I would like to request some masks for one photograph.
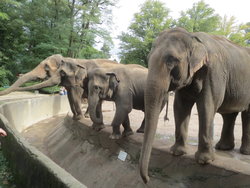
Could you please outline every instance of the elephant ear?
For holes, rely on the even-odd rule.
[[[85,83],[87,79],[87,71],[85,67],[81,65],[77,64],[77,69],[75,71],[75,82],[81,86],[81,87],[84,86]]]
[[[194,73],[198,71],[203,65],[207,64],[208,60],[208,55],[205,47],[201,39],[196,36],[193,36],[193,47],[191,53],[191,55],[189,61],[189,73],[191,77],[195,74]]]
[[[109,86],[107,94],[107,96],[110,100],[112,98],[117,90],[120,80],[119,79],[115,73],[106,73],[107,76],[109,76]]]

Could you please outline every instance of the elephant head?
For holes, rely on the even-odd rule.
[[[112,99],[115,95],[120,81],[116,74],[112,72],[108,72],[101,68],[99,68],[92,70],[89,74],[88,79],[89,77],[88,88],[88,95],[89,111],[91,120],[96,124],[101,124],[102,122],[101,106],[102,100],[112,100]]]
[[[148,169],[149,161],[152,149],[152,145],[157,127],[158,119],[160,113],[162,101],[167,92],[174,91],[189,85],[192,81],[192,79],[196,72],[207,63],[207,51],[201,40],[196,36],[179,27],[171,30],[164,31],[160,34],[154,43],[149,56],[149,71],[146,85],[145,96],[145,130],[144,139],[141,152],[140,161],[140,173],[142,178],[145,183],[149,182]]]
[[[85,78],[86,80],[87,78],[87,71],[85,67],[79,64],[74,63],[67,61],[62,60],[61,62],[61,66],[59,70],[58,71],[60,75],[61,79],[60,85],[62,85],[66,87],[70,87],[77,86],[84,87]]]
[[[24,88],[20,88],[21,85],[29,81],[35,80],[38,79],[44,80],[47,78],[49,78],[55,75],[57,71],[60,66],[61,61],[63,58],[64,57],[58,54],[57,54],[48,57],[44,60],[31,71],[27,73],[22,76],[13,84],[7,89],[1,92],[0,91],[0,95],[4,95],[14,91],[21,90],[25,90]],[[43,87],[45,87],[48,85],[56,85],[53,83],[48,83],[48,80],[47,82],[42,84],[43,85],[35,85],[31,88],[29,89],[35,89]],[[58,82],[57,80],[56,80],[51,80],[49,81]]]

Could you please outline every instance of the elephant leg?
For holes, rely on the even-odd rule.
[[[86,118],[90,118],[89,112],[89,108],[88,106],[85,113],[84,114],[85,119]]]
[[[184,97],[178,91],[175,96],[174,103],[174,108],[175,128],[175,143],[170,149],[171,153],[174,155],[182,155],[186,153],[186,149],[185,147],[187,136],[188,130],[188,126],[190,118],[191,111],[194,104],[194,100],[189,100]]]
[[[221,137],[219,141],[216,145],[215,148],[219,150],[232,150],[234,147],[235,146],[234,141],[234,127],[236,118],[238,114],[238,112],[234,113],[228,114],[222,114],[223,120],[223,126],[221,134]]]
[[[97,117],[99,117],[101,122],[102,123],[94,123],[92,124],[92,128],[97,131],[99,131],[104,128],[103,118],[102,109],[102,101],[99,101],[96,108]]]
[[[133,134],[133,130],[131,129],[130,124],[129,116],[127,114],[127,116],[122,124],[124,128],[124,132],[123,130],[122,136],[126,137]]]
[[[241,117],[242,115],[242,143],[240,148],[240,152],[243,154],[248,155],[250,155],[250,113],[249,109],[247,110],[242,112]]]
[[[208,92],[195,103],[197,103],[197,107],[199,119],[199,137],[198,135],[199,141],[198,146],[198,150],[195,154],[195,158],[198,163],[202,164],[206,164],[212,162],[214,159],[214,153],[212,145],[213,135],[213,128],[212,130],[214,116],[216,112],[215,101],[214,101],[212,93]]]
[[[73,119],[74,117],[74,115],[75,117],[77,113],[73,104],[72,97],[72,95],[70,91],[68,89],[68,93],[67,96],[71,110],[73,114]]]
[[[67,87],[66,87],[66,88],[68,92],[68,98],[70,105],[73,115],[73,119],[76,120],[80,120],[82,117],[82,113],[80,105],[81,98],[80,97],[82,93],[82,89],[79,87],[72,87],[74,88],[70,87],[71,88]]]
[[[113,120],[111,126],[112,126],[113,132],[110,137],[112,139],[120,139],[122,135],[121,134],[120,129],[120,125],[124,123],[125,122],[126,122],[125,125],[128,122],[124,121],[127,119],[129,113],[132,109],[129,111],[126,109],[125,109],[121,106],[115,108],[117,109]]]
[[[145,123],[145,116],[144,118],[139,129],[138,128],[136,132],[139,133],[144,133]]]
[[[81,98],[83,93],[83,89],[80,87],[78,86],[74,88],[73,87],[75,95],[72,97],[74,97],[74,101],[75,107],[77,113],[77,117],[76,117],[78,120],[82,118],[83,117],[81,107]]]

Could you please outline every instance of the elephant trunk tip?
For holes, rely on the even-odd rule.
[[[143,168],[140,169],[140,174],[142,179],[145,184],[147,184],[148,183],[150,179],[148,175],[147,171],[143,170],[145,169]]]
[[[140,158],[139,164],[140,168],[140,175],[144,183],[146,184],[148,183],[150,179],[148,175],[148,163],[146,163],[142,155]]]

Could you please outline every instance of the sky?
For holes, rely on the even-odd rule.
[[[119,39],[116,37],[122,33],[120,32],[126,32],[128,27],[132,20],[135,13],[139,12],[141,5],[147,0],[118,0],[117,6],[113,8],[113,20],[114,24],[112,34],[113,39],[114,43],[114,49],[110,52],[113,54],[112,58],[118,59],[117,55],[119,47]],[[215,9],[215,12],[221,16],[227,15],[228,17],[232,16],[236,17],[237,24],[250,22],[250,1],[248,0],[204,0],[206,4],[208,4],[211,8]],[[181,11],[184,11],[188,9],[192,8],[193,4],[201,0],[159,0],[164,3],[167,8],[170,9],[170,16],[176,20],[179,16]]]

